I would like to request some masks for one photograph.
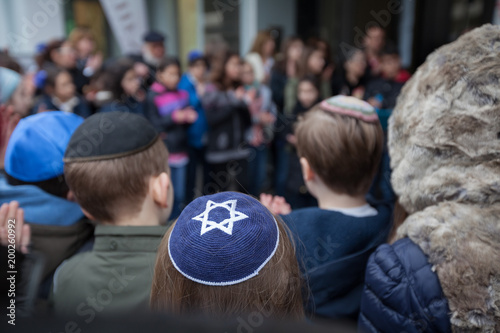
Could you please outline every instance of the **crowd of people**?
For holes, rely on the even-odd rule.
[[[292,320],[341,319],[359,323],[359,329],[368,332],[492,332],[500,328],[500,249],[498,163],[500,149],[498,137],[498,77],[499,27],[485,26],[434,52],[413,77],[403,68],[396,46],[386,39],[382,27],[372,26],[366,32],[363,49],[352,48],[336,54],[325,39],[288,37],[279,50],[271,31],[259,31],[249,53],[243,56],[228,49],[189,52],[184,70],[178,58],[168,55],[161,32],[146,33],[142,53],[106,59],[98,51],[94,36],[86,28],[75,28],[66,40],[53,40],[37,47],[37,71],[27,72],[7,53],[0,54],[0,236],[7,260],[9,245],[17,251],[20,275],[18,316],[34,315],[41,308],[89,324],[97,316],[146,311],[182,315],[202,315],[224,318],[255,312],[277,319]]]

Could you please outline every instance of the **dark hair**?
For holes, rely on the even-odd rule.
[[[5,172],[8,183],[13,186],[24,185],[33,185],[52,195],[66,199],[69,191],[69,188],[65,180],[64,175],[62,175],[46,180],[38,182],[26,182],[15,178],[6,173]]]
[[[178,67],[180,70],[180,64],[179,60],[175,57],[164,57],[160,62],[156,70],[160,72],[166,69],[168,67],[174,65]]]
[[[44,90],[48,87],[53,88],[55,88],[56,80],[59,75],[64,72],[69,74],[69,72],[65,69],[58,67],[52,67],[46,70],[45,69],[46,74],[46,78],[45,78],[43,86],[43,90],[47,93],[48,92]]]
[[[315,76],[311,75],[307,75],[299,79],[298,85],[299,85],[303,82],[307,82],[311,83],[317,90],[319,94],[321,85],[320,80]]]
[[[203,57],[196,58],[192,60],[188,61],[188,66],[191,67],[195,66],[197,63],[202,62],[208,69],[209,65],[208,60],[205,56],[201,56]]]
[[[0,67],[2,67],[10,69],[22,75],[23,74],[23,70],[20,64],[12,57],[6,52],[0,51]]]
[[[114,62],[109,67],[105,69],[105,73],[106,77],[105,80],[107,83],[109,90],[113,95],[113,99],[116,100],[120,99],[125,93],[121,84],[122,81],[127,72],[134,68],[134,63],[132,59],[126,58],[122,58]]]
[[[309,58],[311,57],[314,52],[321,52],[323,53],[323,57],[325,57],[326,51],[325,51],[318,47],[314,47],[306,46],[303,52],[302,57],[299,63],[298,70],[298,76],[301,77],[312,75],[308,67]],[[326,59],[325,62],[326,64]]]
[[[387,55],[394,56],[399,56],[399,51],[396,45],[392,42],[386,42],[386,44],[381,53],[381,56]]]
[[[232,57],[236,57],[240,58],[239,54],[235,52],[231,51],[227,51],[221,58],[215,60],[213,66],[211,78],[211,82],[216,85],[218,89],[223,90],[227,90],[231,88],[235,88],[241,85],[241,83],[239,80],[230,82],[226,76],[226,66],[229,61]]]
[[[64,39],[60,39],[58,40],[53,40],[48,43],[45,47],[43,51],[35,57],[36,62],[39,68],[40,69],[44,67],[47,63],[53,63],[53,58],[52,60],[51,55],[52,51],[56,50],[62,47],[62,45],[67,41]]]

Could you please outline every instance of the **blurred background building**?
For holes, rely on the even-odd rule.
[[[25,66],[29,67],[38,44],[54,38],[64,37],[76,26],[90,27],[97,39],[99,47],[106,57],[140,50],[140,37],[145,30],[154,29],[167,35],[166,45],[168,54],[179,56],[182,60],[191,49],[228,47],[243,54],[248,51],[258,30],[272,28],[279,42],[288,36],[297,35],[306,38],[315,36],[330,42],[334,55],[343,47],[360,46],[363,34],[371,24],[377,24],[386,29],[387,37],[398,45],[404,66],[413,69],[423,62],[428,54],[437,47],[454,39],[464,32],[485,23],[499,21],[498,10],[500,0],[187,0],[0,0],[0,49],[8,48],[10,53],[22,61]]]

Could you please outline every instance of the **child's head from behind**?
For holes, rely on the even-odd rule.
[[[297,89],[297,96],[298,100],[302,105],[303,107],[308,108],[312,107],[318,100],[320,94],[317,80],[314,77],[309,76],[302,78],[299,82]]]
[[[60,101],[65,102],[69,100],[75,96],[76,92],[76,88],[73,79],[68,71],[63,69],[58,68],[48,69],[44,89],[45,93],[50,96],[57,97]]]
[[[78,202],[88,217],[103,223],[113,224],[139,216],[145,210],[150,210],[159,221],[144,221],[149,224],[158,224],[167,220],[171,211],[173,195],[170,183],[168,163],[168,152],[164,144],[159,138],[155,130],[145,118],[131,113],[110,112],[97,114],[88,118],[75,132],[70,141],[64,157],[64,174],[68,184]]]
[[[177,89],[177,86],[180,80],[181,74],[180,63],[176,58],[172,57],[166,57],[160,61],[157,71],[156,75],[159,82],[164,85],[168,89],[173,90]]]
[[[319,182],[326,186],[329,190],[351,196],[359,196],[367,193],[379,164],[383,147],[383,132],[374,109],[367,103],[353,97],[341,96],[334,96],[322,102],[309,111],[299,120],[295,132],[297,139],[297,148],[306,184],[314,196],[314,189],[310,187]]]
[[[289,239],[284,224],[256,200],[244,194],[233,192],[225,192],[198,198],[185,208],[177,221],[167,232],[159,248],[151,294],[151,305],[153,309],[178,314],[194,314],[201,313],[206,315],[228,317],[253,311],[266,312],[275,318],[301,318],[303,314],[300,273],[293,245]]]
[[[68,198],[69,189],[63,176],[63,155],[71,136],[78,126],[83,122],[83,118],[76,115],[59,111],[51,111],[29,116],[21,120],[10,137],[5,156],[5,169],[8,181],[12,185],[35,185],[48,193],[65,199]]]

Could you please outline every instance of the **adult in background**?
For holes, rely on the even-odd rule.
[[[143,38],[143,44],[141,54],[133,55],[129,57],[136,62],[136,71],[143,79],[146,86],[145,88],[149,88],[155,80],[155,75],[157,68],[161,61],[167,54],[165,46],[165,37],[162,33],[154,31],[148,31]]]
[[[251,64],[253,69],[256,81],[260,83],[269,84],[270,78],[271,70],[275,62],[274,58],[274,54],[276,46],[275,40],[273,38],[270,31],[264,30],[265,31],[260,31],[255,39],[252,47],[249,54],[245,58],[246,61]]]
[[[282,51],[277,58],[277,61],[271,72],[270,86],[272,93],[272,98],[277,108],[277,121],[275,127],[275,133],[273,145],[274,153],[274,179],[275,195],[284,196],[288,172],[288,154],[285,148],[287,144],[286,136],[288,125],[284,115],[284,111],[285,105],[294,105],[294,100],[296,100],[296,91],[291,94],[285,94],[285,88],[289,80],[296,78],[298,75],[298,70],[299,62],[302,56],[304,45],[303,41],[298,37],[289,37],[282,46]]]
[[[102,53],[97,52],[97,47],[94,35],[92,33],[88,28],[78,27],[71,32],[68,39],[71,45],[74,49],[76,53],[76,68],[83,73],[86,77],[90,77],[99,70],[102,65],[103,61]]]
[[[381,71],[381,53],[386,43],[386,37],[385,30],[379,26],[375,25],[368,28],[365,36],[363,41],[365,54],[368,63],[367,74],[373,76],[379,76]]]
[[[454,42],[444,46],[432,53],[405,86],[390,119],[389,130],[389,149],[393,172],[391,180],[403,214],[394,223],[399,226],[391,244],[382,245],[373,253],[368,262],[359,320],[360,330],[366,332],[498,332],[500,328],[500,188],[500,93],[498,89],[500,40],[500,26],[485,25],[464,35]]]

